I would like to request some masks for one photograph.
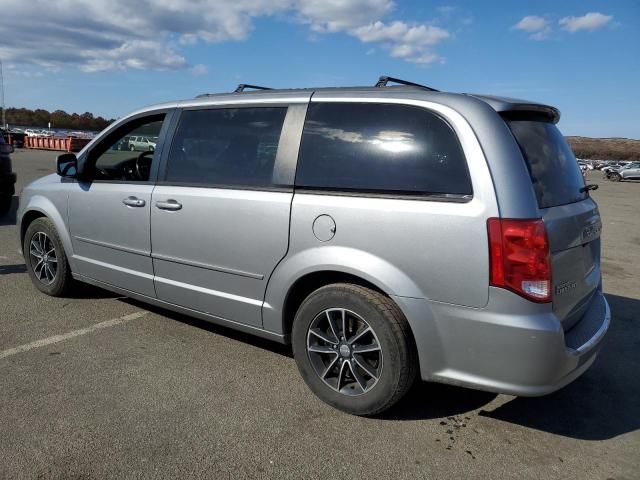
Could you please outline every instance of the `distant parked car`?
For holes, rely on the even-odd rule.
[[[9,210],[15,190],[16,176],[12,171],[10,153],[13,153],[13,147],[5,142],[4,136],[0,134],[0,216],[4,215]]]
[[[625,165],[623,165],[619,163],[610,163],[600,169],[603,174],[603,178],[604,178],[608,179],[610,174],[611,173],[618,170],[624,166]]]
[[[594,169],[594,165],[591,161],[587,160],[578,160],[578,165],[582,168],[584,165],[584,168],[588,170],[592,170]]]
[[[607,165],[607,163],[603,161],[594,161],[594,169],[599,170],[600,170]]]
[[[609,172],[608,177],[611,181],[618,181],[636,179],[640,179],[640,162],[633,162],[628,165],[617,170],[613,170]]]
[[[135,136],[130,138],[128,143],[130,151],[154,151],[156,147],[156,139],[148,137],[140,136]]]
[[[5,142],[11,144],[15,148],[24,148],[24,141],[25,135],[24,131],[19,130],[3,130],[3,134]]]
[[[119,140],[112,146],[112,150],[122,151],[126,151],[130,149],[129,144],[130,137],[123,137],[123,138]]]

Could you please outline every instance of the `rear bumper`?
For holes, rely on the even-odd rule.
[[[533,304],[506,290],[491,288],[490,300],[486,308],[476,309],[435,303],[422,300],[396,298],[413,328],[420,359],[421,375],[424,380],[435,381],[501,393],[523,396],[538,396],[550,393],[563,387],[583,374],[594,361],[610,324],[610,310],[602,291],[596,292],[587,311],[582,318],[571,330],[564,332],[559,321],[552,312],[549,304]],[[426,322],[433,325],[426,330],[419,332]]]

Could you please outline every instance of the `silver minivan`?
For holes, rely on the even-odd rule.
[[[383,76],[375,87],[275,90],[241,85],[234,93],[210,95],[143,108],[113,123],[78,154],[59,155],[56,174],[39,179],[24,189],[18,213],[20,240],[29,274],[37,288],[50,295],[66,295],[79,280],[155,305],[291,345],[299,371],[313,393],[332,406],[354,414],[371,415],[387,410],[409,390],[416,378],[517,395],[536,396],[555,391],[577,378],[593,363],[610,322],[610,311],[602,292],[600,262],[601,218],[571,151],[556,125],[561,115],[555,107],[509,98],[440,92],[409,82]],[[132,152],[112,147],[133,136],[158,137],[155,151]]]

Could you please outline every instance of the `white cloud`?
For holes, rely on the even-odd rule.
[[[608,24],[613,18],[612,16],[596,12],[590,12],[582,16],[576,17],[575,16],[565,17],[558,21],[562,28],[572,33],[582,30],[586,30],[593,31],[601,28]]]
[[[381,42],[389,47],[392,57],[401,58],[414,63],[428,64],[440,60],[439,56],[432,52],[431,48],[442,41],[450,37],[450,33],[442,28],[430,25],[410,25],[404,22],[396,21],[389,24],[380,21],[352,30],[350,33],[366,43],[373,42]]]
[[[190,68],[190,71],[193,75],[198,76],[206,75],[208,73],[208,69],[206,65],[202,64],[197,64]]]
[[[150,40],[133,40],[125,42],[116,48],[104,51],[97,49],[84,49],[77,53],[87,60],[80,65],[81,70],[88,72],[133,69],[143,70],[148,69],[176,69],[185,66],[186,62],[184,58],[170,49]]]
[[[539,31],[543,29],[547,26],[547,21],[543,17],[537,16],[526,16],[513,26],[514,29],[522,30],[528,32],[534,32]]]
[[[295,0],[293,6],[304,23],[308,23],[314,31],[323,32],[338,32],[345,31],[365,25],[380,19],[392,10],[394,4],[388,0]]]
[[[529,37],[531,40],[535,40],[539,41],[547,39],[551,33],[551,27],[545,27],[545,28],[541,30],[530,35]]]
[[[34,78],[42,77],[45,75],[42,71],[27,67],[26,69],[17,68],[19,67],[14,64],[4,64],[5,72],[11,76],[15,77]]]
[[[185,46],[196,43],[215,43],[245,40],[250,36],[255,18],[269,16],[289,18],[306,25],[317,34],[342,33],[355,37],[363,42],[380,44],[394,56],[410,61],[427,61],[436,54],[431,50],[435,45],[449,37],[449,31],[425,23],[385,22],[385,18],[394,8],[393,0],[59,0],[52,6],[51,0],[2,0],[2,14],[0,18],[0,31],[4,40],[0,46],[0,57],[10,62],[34,64],[51,70],[74,64],[86,72],[125,69],[172,69],[189,68],[183,52]]]
[[[513,29],[524,31],[530,33],[529,38],[533,40],[543,40],[547,38],[551,32],[551,28],[545,18],[540,16],[532,15],[523,17],[519,22],[512,26]]]

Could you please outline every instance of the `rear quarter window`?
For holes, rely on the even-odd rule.
[[[404,105],[364,103],[312,103],[309,107],[304,128],[296,181],[298,187],[354,192],[392,193],[414,195],[470,196],[473,192],[464,154],[453,129],[438,115],[422,108]]]
[[[585,199],[588,195],[581,190],[585,184],[574,154],[558,128],[552,122],[527,120],[506,120],[521,150],[529,172],[538,203],[539,208],[548,208],[577,202]]]

